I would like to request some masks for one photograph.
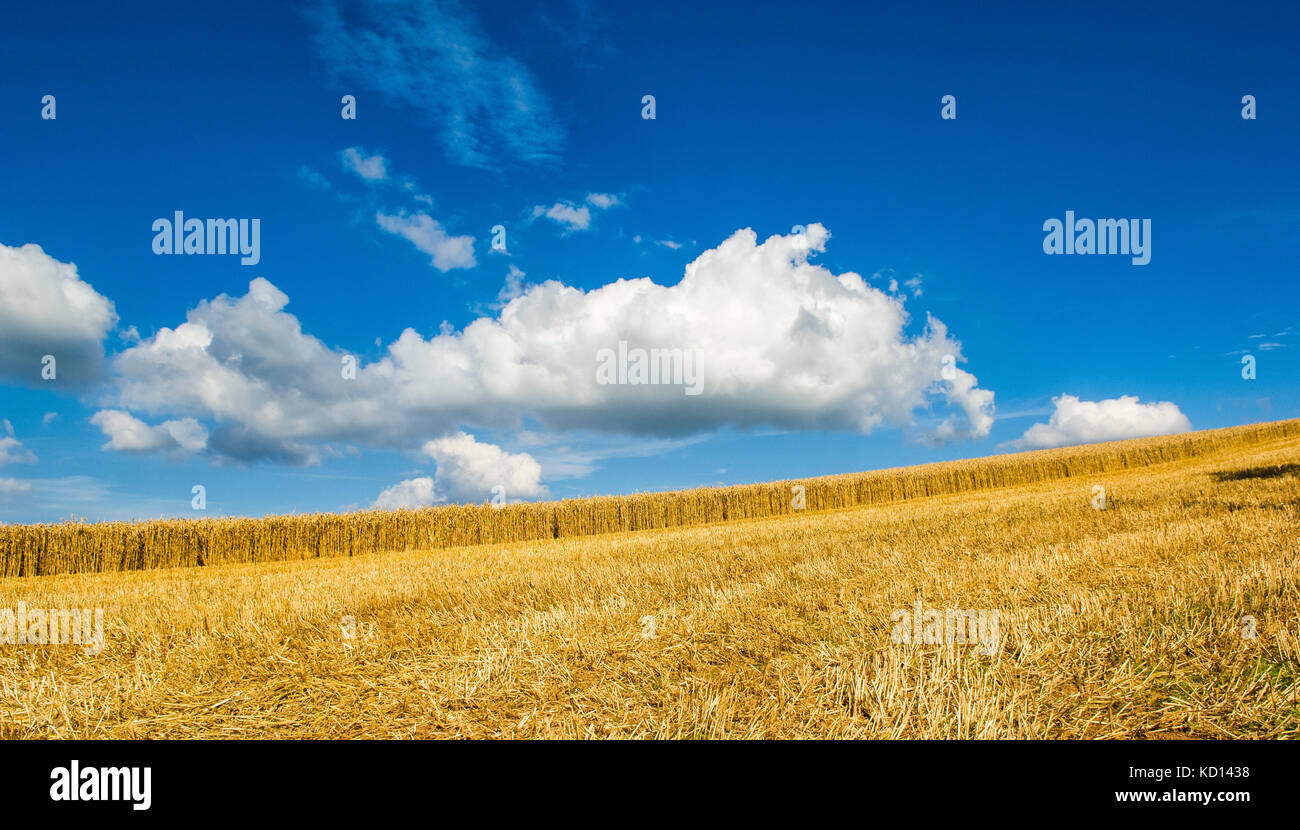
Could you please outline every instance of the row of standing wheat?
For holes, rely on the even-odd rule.
[[[1023,484],[1066,477],[1101,473],[1181,459],[1239,446],[1300,435],[1300,419],[1059,450],[1049,450],[864,473],[759,484],[500,506],[468,505],[406,510],[245,518],[179,519],[139,522],[73,523],[0,526],[0,576],[26,576],[358,555],[373,552],[451,547],[701,524],[795,512],[794,486],[803,485],[807,510],[823,510]]]

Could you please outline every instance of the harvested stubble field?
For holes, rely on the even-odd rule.
[[[1300,421],[962,463],[972,479],[1014,463],[1047,472],[1010,485],[990,473],[983,489],[711,524],[353,556],[0,579],[0,607],[106,608],[107,645],[97,657],[76,646],[0,645],[0,738],[410,737],[1276,738],[1300,735]],[[972,645],[895,644],[893,613],[920,600],[927,609],[998,610],[1001,646],[988,656]],[[1092,507],[1095,484],[1106,488],[1106,510]],[[1103,462],[1145,457],[1151,464]]]

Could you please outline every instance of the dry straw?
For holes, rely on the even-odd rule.
[[[511,505],[458,505],[409,510],[239,518],[153,520],[142,522],[77,523],[0,526],[0,577],[28,576],[363,555],[369,553],[581,536],[774,516],[795,512],[792,486],[803,485],[808,511],[836,509],[1105,473],[1190,458],[1246,445],[1300,435],[1300,419],[1096,445],[852,474],[749,485]]]

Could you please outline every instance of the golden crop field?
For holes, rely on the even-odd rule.
[[[6,574],[0,581],[0,608],[104,609],[105,648],[95,655],[76,645],[0,644],[0,738],[362,737],[883,738],[1278,738],[1300,735],[1300,420],[799,482],[533,505],[253,520],[2,528]],[[949,608],[993,619],[993,641],[954,640]],[[807,510],[792,508],[791,486],[806,486]]]
[[[27,576],[302,559],[545,539],[693,525],[883,503],[1113,471],[1192,457],[1272,439],[1300,435],[1300,419],[1178,435],[860,473],[762,484],[500,506],[458,505],[420,509],[267,517],[0,526],[0,576]],[[801,507],[796,509],[795,488],[801,488]]]

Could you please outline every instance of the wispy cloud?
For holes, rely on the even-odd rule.
[[[674,251],[682,249],[684,247],[683,243],[671,238],[657,239],[651,239],[640,234],[636,234],[631,238],[636,245],[651,244],[667,248]],[[692,245],[696,244],[693,240]]]
[[[707,440],[710,436],[702,434],[680,438],[657,438],[614,436],[588,432],[566,433],[533,432],[525,430],[518,433],[519,444],[533,448],[531,454],[538,460],[545,480],[579,479],[590,475],[607,459],[640,458],[665,455]]]
[[[323,0],[306,13],[316,30],[315,43],[322,58],[337,78],[377,92],[387,104],[414,112],[437,128],[448,160],[464,166],[488,168],[503,160],[542,162],[555,160],[564,135],[548,103],[528,69],[489,40],[471,14],[454,0],[391,0],[381,3]]]
[[[0,422],[0,466],[11,463],[34,463],[38,460],[34,453],[24,447],[21,441],[16,438],[11,424],[7,419]]]
[[[32,488],[30,482],[20,480],[11,478],[0,478],[0,503],[6,503],[30,492]]]
[[[332,186],[327,178],[320,172],[306,165],[301,165],[298,171],[298,178],[310,187],[321,190],[329,190]]]
[[[382,181],[388,178],[388,161],[383,155],[377,153],[367,157],[359,147],[350,147],[341,152],[341,159],[344,169],[352,172],[369,182]]]

